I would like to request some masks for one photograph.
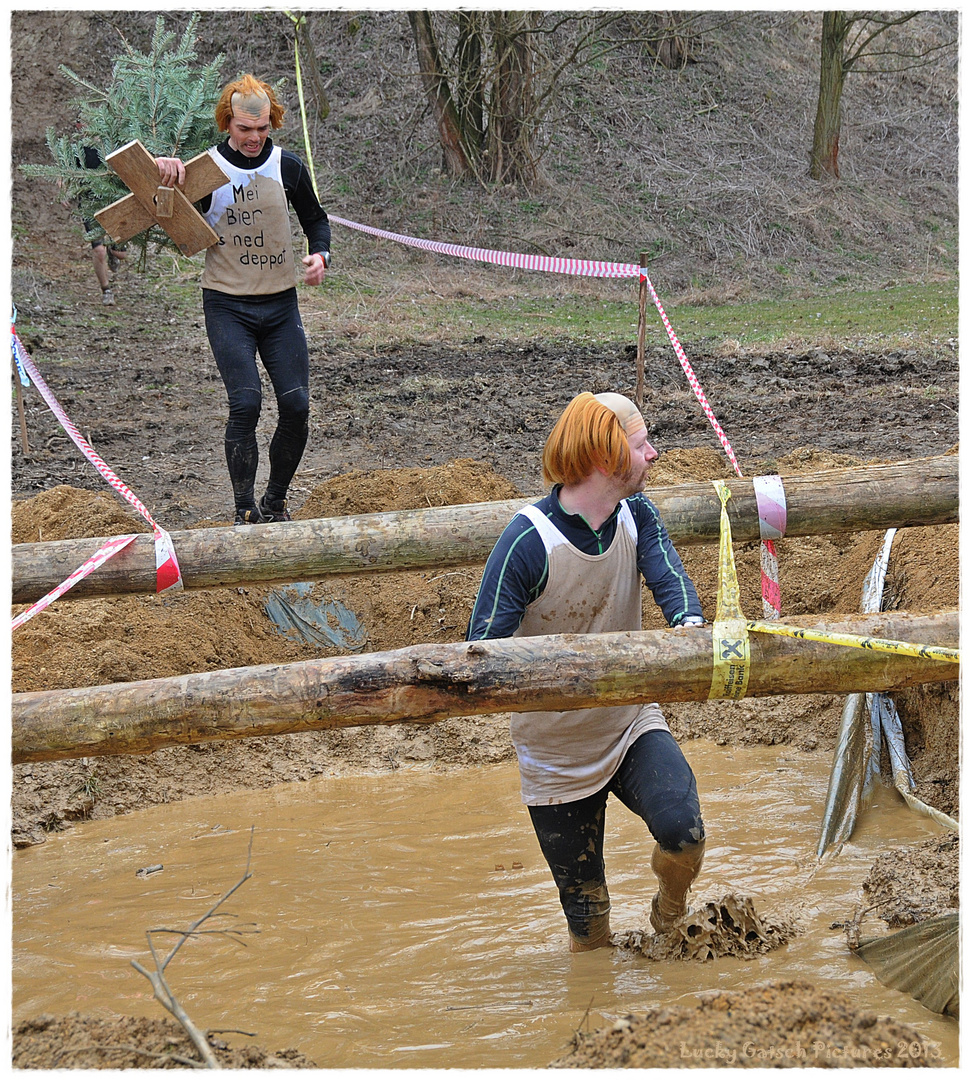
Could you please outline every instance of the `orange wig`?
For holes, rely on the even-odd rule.
[[[224,88],[215,107],[215,120],[220,131],[228,131],[229,122],[233,117],[232,98],[237,93],[247,98],[255,97],[266,98],[270,105],[270,122],[273,129],[281,128],[283,123],[284,109],[278,102],[272,87],[249,74],[244,74]]]
[[[630,468],[631,460],[627,436],[615,412],[599,401],[592,393],[584,392],[575,397],[567,406],[552,429],[544,448],[542,460],[544,480],[550,484],[576,485],[597,469],[610,477],[622,474]]]

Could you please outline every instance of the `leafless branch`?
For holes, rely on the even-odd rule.
[[[250,870],[254,829],[251,828],[246,867],[242,877],[199,918],[186,929],[181,931],[158,929],[146,931],[146,936],[155,967],[154,973],[135,960],[131,961],[133,967],[148,979],[153,988],[154,996],[167,1011],[171,1013],[182,1026],[201,1056],[206,1067],[210,1069],[221,1069],[219,1063],[208,1041],[207,1034],[196,1027],[172,991],[165,978],[164,971],[182,946],[189,938],[199,934],[201,926],[209,919],[215,916],[218,910],[252,875]],[[156,933],[175,933],[180,938],[164,959],[160,958],[151,935]],[[241,931],[203,931],[203,933],[214,933],[237,934]]]

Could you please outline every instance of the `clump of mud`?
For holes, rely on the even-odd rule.
[[[878,856],[863,884],[863,908],[885,922],[888,928],[895,929],[913,925],[935,916],[959,910],[960,863],[959,838],[957,834],[950,834],[920,842],[906,849],[894,848]],[[901,858],[905,849],[909,857]]]
[[[576,1032],[572,1052],[550,1064],[554,1068],[808,1068],[941,1067],[939,1048],[912,1027],[855,1007],[849,996],[818,990],[803,981],[774,981],[748,990],[718,992],[704,996],[697,1006],[660,1006],[639,1017],[627,1016],[611,1028],[591,1033]]]
[[[657,934],[641,930],[612,934],[611,944],[656,961],[683,960],[708,961],[728,956],[750,958],[783,946],[800,931],[796,920],[786,916],[766,917],[759,915],[751,898],[729,894],[716,901],[709,901],[690,913],[667,934]]]

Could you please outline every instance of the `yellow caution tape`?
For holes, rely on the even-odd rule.
[[[737,700],[745,696],[749,674],[750,650],[747,624],[741,609],[727,505],[732,493],[724,481],[714,480],[714,485],[721,501],[719,556],[719,576],[715,618],[712,625],[713,669],[709,698]]]
[[[296,16],[289,11],[284,12],[295,25],[294,52],[295,73],[302,124],[305,151],[307,158],[307,163],[313,188],[318,201],[320,200],[311,147],[304,94],[298,40],[299,27],[305,22],[305,15]]]
[[[746,623],[746,630],[845,646],[954,663],[960,663],[960,650],[945,647],[921,645],[872,637],[836,633],[783,625],[773,622],[750,621]]]

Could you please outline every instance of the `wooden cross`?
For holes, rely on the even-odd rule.
[[[190,256],[219,242],[219,237],[192,204],[230,180],[206,151],[185,163],[186,176],[184,189],[159,186],[158,164],[139,140],[134,140],[106,157],[106,162],[132,192],[94,214],[111,240],[122,243],[155,224],[164,229],[184,255]]]

